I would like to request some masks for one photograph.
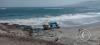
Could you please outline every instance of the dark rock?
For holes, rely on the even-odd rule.
[[[31,26],[23,25],[16,25],[16,29],[17,28],[25,30],[33,30]]]

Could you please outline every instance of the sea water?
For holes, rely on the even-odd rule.
[[[80,6],[80,8],[76,7],[63,7],[65,8],[61,7],[55,7],[57,8],[53,7],[1,7],[0,10],[0,23],[9,23],[13,24],[28,25],[40,25],[47,19],[46,16],[51,16],[50,20],[51,19],[55,19],[58,23],[60,26],[65,27],[70,27],[75,26],[86,25],[95,23],[100,22],[100,11],[96,11],[92,10],[89,9],[89,10],[85,8],[81,8]]]

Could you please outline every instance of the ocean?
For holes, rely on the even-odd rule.
[[[87,25],[95,23],[100,22],[100,10],[94,10],[86,8],[79,7],[81,8],[77,7],[65,7],[67,8],[59,7],[60,8],[56,7],[8,7],[4,8],[6,7],[1,7],[0,10],[0,23],[8,23],[13,24],[28,25],[32,25],[30,26],[35,25],[40,25],[47,19],[46,16],[51,16],[51,19],[56,19],[56,20],[60,26],[65,27],[70,27],[83,25]]]

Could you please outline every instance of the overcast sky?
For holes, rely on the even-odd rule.
[[[44,7],[57,6],[65,5],[72,4],[84,1],[89,1],[87,0],[0,0],[0,7]]]

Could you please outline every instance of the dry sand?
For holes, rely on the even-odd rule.
[[[100,25],[99,24],[95,25],[97,24],[94,25],[90,26],[92,25],[87,26],[83,26],[70,28],[63,28],[64,37],[68,38],[64,40],[67,40],[63,42],[63,43],[71,45],[100,45]],[[78,35],[78,29],[80,28],[87,29],[91,34],[91,36],[89,40],[85,41],[83,41],[79,39],[77,33]]]
[[[35,40],[31,41],[27,41],[13,40],[6,37],[0,37],[0,45],[63,45],[64,44],[69,45],[99,45],[100,43],[100,25],[96,25],[98,26],[89,26],[91,27],[87,26],[79,27],[65,28],[61,28],[60,30],[62,30],[63,34],[63,38],[61,39],[57,42],[49,42],[47,41],[48,42],[44,41],[37,41]],[[91,36],[90,40],[87,41],[83,41],[77,38],[78,30],[80,28],[84,28],[88,30],[91,34]],[[60,44],[58,44],[58,43],[59,43]],[[61,44],[61,43],[62,43],[62,44]]]
[[[11,34],[7,33],[4,31],[0,30],[0,45],[65,45],[63,44],[51,41],[48,41],[40,39],[36,39],[32,37],[27,37],[15,36]]]

